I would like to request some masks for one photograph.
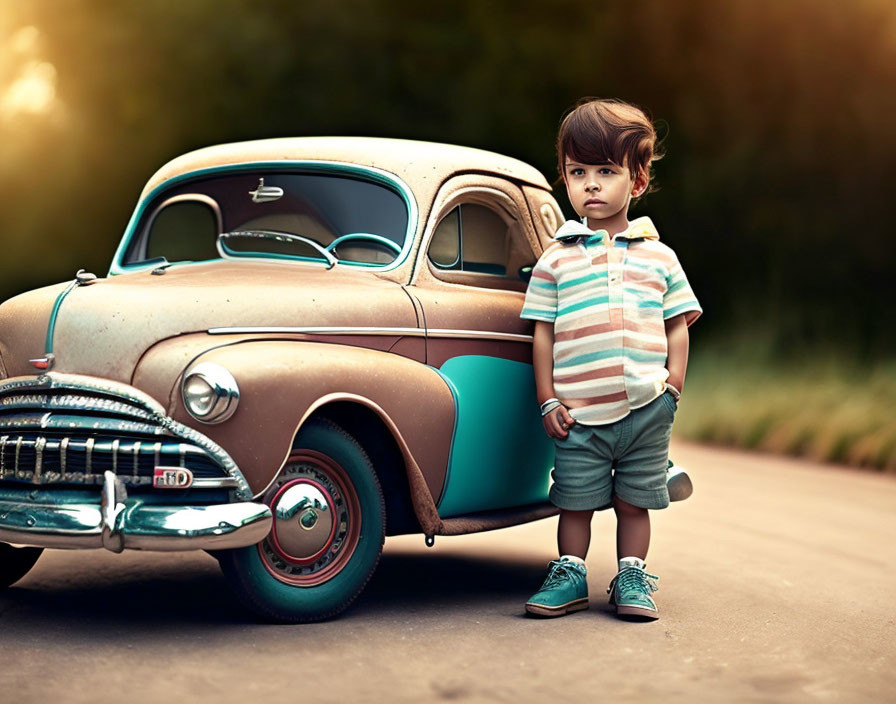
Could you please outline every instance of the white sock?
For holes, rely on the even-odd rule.
[[[647,564],[643,560],[637,557],[632,556],[630,557],[621,558],[618,562],[618,568],[620,571],[628,567],[632,567],[633,566],[643,570]]]
[[[570,555],[561,555],[560,560],[570,561],[575,563],[581,566],[584,571],[588,571],[584,560],[578,556]]]

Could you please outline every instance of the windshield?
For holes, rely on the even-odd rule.
[[[147,207],[125,254],[123,264],[138,264],[164,258],[169,262],[198,261],[220,258],[253,257],[327,261],[382,267],[395,260],[404,246],[408,224],[408,209],[401,195],[385,185],[353,176],[317,172],[289,173],[274,171],[252,171],[226,174],[183,182],[161,193]]]

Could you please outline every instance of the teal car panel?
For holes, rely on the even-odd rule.
[[[532,365],[494,357],[467,355],[448,359],[439,370],[454,395],[456,406],[456,421],[445,487],[438,505],[439,516],[444,518],[547,501],[554,448],[544,431],[537,403]]]

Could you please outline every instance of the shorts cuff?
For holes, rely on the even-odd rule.
[[[552,504],[560,508],[566,510],[600,510],[611,507],[612,499],[610,492],[600,492],[589,494],[584,494],[568,495],[554,489],[556,485],[551,488],[549,497]]]
[[[645,490],[617,485],[615,488],[615,495],[624,501],[634,506],[645,509],[663,509],[668,507],[670,502],[668,491],[666,487],[656,490]]]

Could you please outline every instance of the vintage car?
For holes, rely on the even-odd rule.
[[[532,323],[519,318],[528,275],[562,217],[545,177],[516,159],[470,148],[410,141],[366,138],[295,138],[208,147],[175,159],[155,174],[145,187],[105,279],[80,271],[73,281],[28,292],[0,305],[0,587],[23,577],[46,547],[210,551],[241,600],[264,618],[280,621],[314,621],[340,612],[359,594],[375,569],[386,535],[422,533],[430,545],[436,536],[488,530],[542,518],[555,512],[547,502],[552,447],[541,426],[531,364]]]
[[[31,569],[44,547],[210,551],[241,601],[265,619],[293,622],[323,619],[342,611],[363,589],[378,563],[385,536],[421,532],[430,546],[436,537],[502,528],[554,514],[547,498],[554,449],[541,426],[531,364],[532,323],[519,318],[529,273],[562,217],[547,182],[537,170],[512,158],[474,149],[432,143],[362,138],[299,138],[257,141],[206,148],[175,159],[149,179],[104,280],[80,270],[73,281],[25,293],[0,305],[0,588],[13,583]]]

